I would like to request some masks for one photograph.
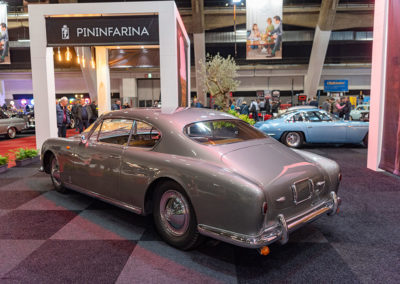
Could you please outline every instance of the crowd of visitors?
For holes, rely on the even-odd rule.
[[[252,115],[253,119],[257,122],[260,118],[259,116],[263,114],[272,115],[280,110],[281,102],[280,100],[272,100],[268,98],[263,98],[265,99],[260,99],[252,100],[249,106],[245,100],[243,100],[240,106],[238,106],[235,99],[234,98],[231,102],[230,109],[238,111],[241,114]]]

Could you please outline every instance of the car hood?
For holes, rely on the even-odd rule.
[[[293,206],[293,195],[291,185],[298,182],[304,181],[308,182],[310,181],[315,184],[324,184],[329,179],[325,177],[323,171],[319,165],[311,161],[307,161],[304,157],[278,142],[256,145],[239,149],[223,154],[221,158],[222,162],[233,171],[257,184],[264,192],[270,204],[274,204],[280,200],[286,200],[276,205],[282,208]]]

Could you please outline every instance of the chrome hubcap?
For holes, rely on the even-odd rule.
[[[164,229],[169,233],[175,236],[181,236],[185,234],[189,226],[189,220],[190,216],[188,203],[185,197],[180,193],[176,191],[172,190],[167,190],[162,196],[160,202],[160,210],[161,222]]]
[[[11,129],[8,129],[8,135],[10,138],[14,138],[16,136],[16,132],[13,128],[9,128]]]
[[[58,186],[62,185],[61,184],[61,181],[59,168],[58,163],[55,157],[52,161],[51,168],[51,175],[53,178],[54,183]]]
[[[298,145],[300,141],[300,137],[298,133],[291,132],[287,135],[286,140],[287,144],[290,146],[298,146]]]

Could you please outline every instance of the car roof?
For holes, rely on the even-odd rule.
[[[318,107],[306,105],[302,106],[295,106],[288,108],[288,112],[290,110],[307,109],[318,109]]]
[[[174,111],[170,112],[162,112],[160,108],[129,108],[131,109],[126,109],[108,112],[103,115],[103,118],[108,118],[119,117],[135,119],[142,120],[150,123],[156,126],[159,125],[164,125],[164,126],[173,124],[174,126],[178,126],[182,128],[187,125],[195,122],[202,121],[214,120],[229,119],[237,119],[237,118],[227,113],[215,110],[208,109],[204,108],[179,108]]]

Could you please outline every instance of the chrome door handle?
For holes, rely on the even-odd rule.
[[[109,158],[120,158],[120,156],[119,155],[115,155],[111,154],[110,153]]]
[[[312,126],[308,126],[307,128],[312,128]]]

